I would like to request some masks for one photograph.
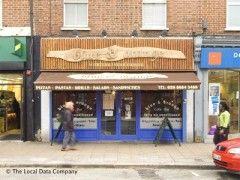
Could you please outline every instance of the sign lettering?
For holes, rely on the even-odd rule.
[[[171,50],[159,48],[149,47],[144,47],[126,48],[115,45],[107,48],[99,49],[73,49],[62,51],[50,51],[47,55],[47,57],[55,58],[59,58],[70,62],[78,62],[86,60],[96,60],[107,61],[109,62],[122,60],[128,58],[132,58],[147,57],[154,58],[151,60],[155,60],[158,58],[163,58],[180,59],[184,59],[186,58],[184,54],[180,51],[176,50]]]
[[[236,52],[233,54],[233,58],[240,58],[240,53]]]
[[[49,86],[41,85],[35,85],[35,89],[38,90],[195,90],[199,89],[199,85],[194,85],[194,84],[192,85],[150,85],[152,86],[146,85],[85,85],[87,86],[81,85],[47,85]]]

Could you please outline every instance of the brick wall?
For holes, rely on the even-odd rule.
[[[3,0],[3,26],[8,27],[29,27],[30,25],[30,21],[29,14],[30,10],[29,5],[29,0]]]
[[[80,31],[80,36],[100,36],[102,30],[106,30],[109,36],[130,36],[131,32],[136,29],[139,35],[144,37],[149,36],[159,36],[162,31],[146,31],[140,30],[142,25],[142,0],[89,0],[89,22],[90,31]],[[171,36],[186,36],[191,35],[193,31],[200,33],[202,32],[201,25],[201,18],[199,13],[201,9],[199,0],[168,0],[167,9],[167,27],[169,28],[168,35]],[[52,0],[50,4],[48,0],[34,1],[35,33],[44,36],[73,36],[72,31],[61,31],[61,27],[63,26],[63,0]]]
[[[227,0],[202,0],[201,3],[200,8],[201,6],[201,19],[206,20],[208,23],[208,27],[207,34],[214,35],[227,35],[240,34],[240,32],[229,31],[225,31],[226,25],[226,10]]]
[[[169,36],[190,36],[193,31],[197,33],[202,33],[202,22],[207,22],[208,27],[206,34],[212,35],[225,34],[239,34],[239,32],[233,32],[225,31],[226,13],[226,0],[168,0],[167,5],[167,27],[169,28],[168,33]],[[142,23],[142,0],[89,0],[89,23],[90,31],[80,31],[80,36],[100,36],[101,32],[105,29],[109,36],[130,36],[131,32],[136,29],[139,35],[143,37],[150,36],[159,36],[162,31],[146,31],[140,30]],[[62,31],[61,28],[63,25],[63,0],[34,0],[34,31],[36,35],[47,36],[73,36],[73,31]],[[3,0],[3,26],[29,26],[29,0]]]
[[[201,19],[206,21],[208,24],[208,28],[207,33],[210,34],[223,34],[225,33],[226,21],[226,0],[203,0],[201,3]]]

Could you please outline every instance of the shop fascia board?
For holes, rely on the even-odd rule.
[[[31,28],[29,27],[4,27],[0,28],[0,36],[31,36]]]

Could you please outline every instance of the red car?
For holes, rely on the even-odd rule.
[[[237,139],[233,139],[225,141],[224,141],[218,144],[217,145],[215,149],[212,153],[212,157],[214,162],[216,166],[223,168],[230,171],[235,171],[240,172],[240,138],[235,138]]]

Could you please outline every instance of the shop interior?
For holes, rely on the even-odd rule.
[[[0,74],[0,140],[20,140],[21,136],[21,112],[22,106],[21,108],[22,100],[22,89],[23,79],[22,74]]]
[[[215,85],[219,87],[219,95],[216,92],[216,96],[219,96],[220,103],[222,101],[228,102],[227,103],[230,109],[231,120],[230,123],[230,133],[239,133],[240,124],[239,121],[240,117],[239,96],[239,78],[240,76],[239,71],[221,70],[212,70],[210,71],[209,72],[209,87],[212,83],[217,84]],[[213,114],[209,113],[209,130],[211,126],[216,125],[219,113]],[[212,95],[209,91],[209,97],[213,96]],[[210,101],[209,103],[209,108],[211,108],[210,104],[212,103]],[[217,102],[215,107],[219,108]]]

